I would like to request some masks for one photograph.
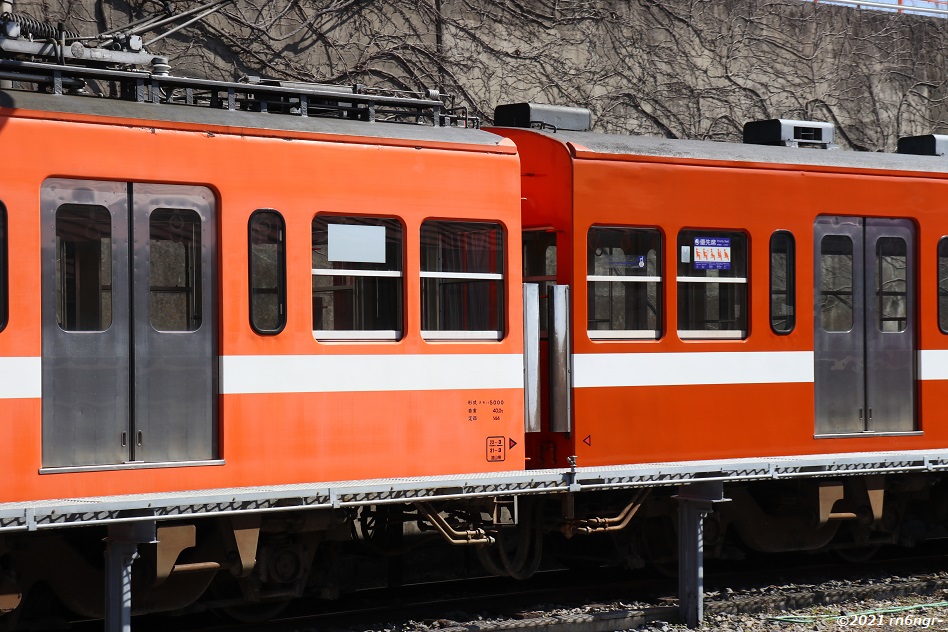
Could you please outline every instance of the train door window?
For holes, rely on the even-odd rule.
[[[770,305],[771,327],[774,332],[780,334],[786,334],[791,332],[795,325],[795,243],[793,235],[786,231],[778,231],[772,234],[770,242]]]
[[[897,237],[881,237],[876,241],[875,274],[876,325],[880,332],[904,332],[907,325],[907,246],[904,239]]]
[[[545,335],[548,330],[548,300],[550,289],[556,282],[556,233],[551,230],[524,230],[523,235],[523,282],[528,283],[537,283],[539,287],[539,318],[541,335]]]
[[[853,264],[854,252],[852,239],[844,235],[826,235],[820,242],[820,314],[822,330],[828,332],[849,332],[853,326],[854,292]]]
[[[281,214],[274,210],[257,210],[250,217],[248,230],[249,236],[249,310],[251,327],[259,334],[278,334],[286,325],[286,284],[285,223]]]
[[[7,326],[9,312],[8,305],[8,266],[7,245],[8,241],[7,234],[7,212],[5,207],[0,201],[0,332]]]
[[[678,335],[683,339],[721,338],[726,339],[744,339],[747,332],[747,239],[745,233],[734,231],[697,230],[682,230],[678,238]]]
[[[427,339],[488,339],[499,340],[503,335],[503,275],[504,253],[502,227],[497,223],[481,222],[425,221],[421,228],[421,259],[422,335]]]
[[[662,253],[662,236],[658,230],[620,227],[591,227],[587,236],[588,335],[592,339],[656,339],[661,335],[662,319],[662,280],[660,268]]]
[[[376,340],[398,340],[403,332],[403,231],[398,219],[391,218],[317,215],[312,224],[312,260],[313,326],[315,338],[322,340],[369,339]]]
[[[201,326],[201,280],[201,221],[197,212],[189,209],[155,209],[150,215],[149,273],[150,299],[149,311],[151,324],[158,331],[195,331]]]
[[[937,253],[938,261],[938,319],[940,330],[944,333],[948,333],[948,237],[942,237],[938,244],[938,249]]]
[[[92,205],[64,204],[56,210],[56,311],[57,321],[62,331],[106,331],[112,323],[112,256],[111,215],[105,207]]]

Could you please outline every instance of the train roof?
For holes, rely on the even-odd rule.
[[[84,95],[53,94],[13,90],[0,90],[0,108],[12,110],[24,110],[67,114],[86,115],[141,121],[152,121],[172,124],[188,124],[205,125],[217,128],[236,128],[241,133],[251,133],[255,130],[369,138],[382,140],[426,142],[477,146],[488,149],[506,144],[502,136],[477,129],[452,126],[379,121],[371,122],[333,117],[305,116],[203,107],[182,104],[142,102]]]
[[[564,144],[572,144],[576,158],[592,158],[594,154],[621,156],[646,156],[693,160],[704,160],[823,167],[942,173],[948,172],[948,156],[929,156],[876,152],[862,152],[833,149],[799,148],[710,141],[672,139],[661,137],[604,134],[595,132],[533,130],[532,131]],[[503,133],[501,128],[496,128],[498,133]]]
[[[0,15],[0,77],[20,89],[0,89],[0,107],[11,117],[49,118],[46,113],[102,117],[112,123],[128,119],[130,124],[193,130],[208,127],[221,133],[285,137],[310,134],[363,143],[378,139],[380,144],[423,145],[512,154],[516,151],[510,140],[479,130],[479,118],[470,115],[468,107],[456,106],[454,98],[434,89],[416,91],[376,88],[358,83],[346,86],[279,78],[248,76],[232,81],[174,75],[168,58],[148,52],[147,46],[221,8],[220,2],[174,15],[170,8],[122,27],[87,37],[21,13],[6,12]],[[185,22],[144,43],[142,34],[186,18]]]

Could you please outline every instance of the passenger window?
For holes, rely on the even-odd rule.
[[[503,297],[503,269],[504,253],[502,228],[498,223],[442,221],[425,221],[421,228],[421,255],[422,333],[426,339],[488,339],[499,340],[503,335],[504,302]]]
[[[876,247],[876,275],[877,285],[875,289],[877,327],[880,332],[903,332],[907,325],[907,246],[904,239],[893,237],[879,237]]]
[[[318,215],[312,222],[312,260],[313,326],[315,338],[322,340],[366,339],[371,340],[396,340],[401,338],[403,329],[403,280],[402,227],[398,220],[391,218],[335,216]]]
[[[772,234],[770,242],[770,313],[772,330],[779,334],[786,334],[791,332],[795,325],[795,241],[791,233],[786,231],[778,231]]]
[[[262,334],[278,334],[286,325],[286,284],[285,223],[281,214],[273,210],[257,210],[251,216],[249,222],[249,263],[250,323],[255,332]]]
[[[820,246],[821,285],[820,290],[820,317],[822,329],[827,332],[846,332],[852,329],[854,320],[853,301],[854,297],[853,256],[853,243],[850,237],[842,235],[827,235],[822,238]]]
[[[661,335],[662,319],[662,280],[661,276],[662,236],[658,230],[615,227],[592,227],[587,236],[588,335],[592,339],[656,339]]]
[[[56,306],[57,322],[63,331],[106,331],[112,323],[111,291],[112,287],[112,262],[111,215],[106,207],[94,205],[66,204],[56,210]]]
[[[8,264],[7,245],[8,241],[7,234],[7,212],[5,207],[0,201],[0,332],[7,326],[9,312],[8,305]]]
[[[150,288],[150,322],[157,331],[195,331],[200,328],[202,317],[201,220],[197,212],[189,209],[155,209],[150,216],[149,280]]]
[[[944,333],[948,333],[948,237],[944,237],[939,241],[937,254],[938,258],[938,319],[940,330]]]
[[[523,232],[523,282],[528,283],[537,283],[539,287],[539,315],[541,336],[548,332],[548,300],[550,289],[556,282],[556,233],[551,230],[531,230]]]
[[[726,339],[744,339],[747,332],[747,242],[745,233],[732,231],[696,230],[683,230],[678,235],[678,335],[683,339],[721,338]]]

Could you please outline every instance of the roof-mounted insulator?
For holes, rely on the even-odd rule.
[[[163,56],[161,56],[152,58],[152,70],[154,75],[159,76],[170,76],[170,70],[171,68],[168,62],[168,58]]]
[[[48,22],[37,20],[23,13],[5,12],[0,16],[3,26],[3,34],[7,37],[23,37],[43,39],[58,39],[63,36],[70,39],[79,37],[78,32],[66,31],[62,24],[54,25]]]
[[[589,131],[591,127],[591,113],[589,109],[583,108],[527,103],[501,105],[496,107],[494,113],[494,125],[502,127],[536,128],[550,130],[554,132],[558,130],[571,131]]]
[[[930,134],[926,135],[903,137],[898,140],[897,151],[900,154],[910,154],[919,155],[942,156],[948,154],[948,135]]]
[[[64,65],[68,63],[97,65],[102,64],[114,64],[146,66],[152,63],[153,55],[142,50],[141,38],[136,36],[127,38],[128,50],[118,50],[90,45],[88,38],[81,38],[78,32],[67,31],[61,23],[55,25],[37,20],[25,14],[8,12],[0,15],[0,58],[13,59],[32,62],[48,60]]]
[[[808,121],[777,119],[754,121],[745,123],[743,131],[743,143],[748,144],[753,144],[795,147],[815,147],[825,149],[836,149],[835,138],[835,127],[832,123]]]

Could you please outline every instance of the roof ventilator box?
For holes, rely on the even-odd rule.
[[[494,125],[501,127],[536,128],[555,132],[559,130],[568,131],[589,131],[591,127],[591,113],[589,109],[563,106],[528,103],[498,105],[494,112]]]
[[[948,151],[948,135],[930,134],[926,135],[903,137],[898,140],[897,151],[900,154],[907,154],[937,156],[944,156]]]
[[[781,119],[746,122],[743,129],[743,143],[748,144],[771,145],[793,147],[812,147],[824,149],[836,149],[835,138],[835,127],[832,123]]]

